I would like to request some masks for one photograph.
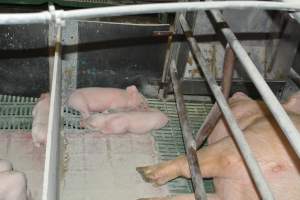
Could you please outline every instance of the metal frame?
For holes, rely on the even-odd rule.
[[[59,153],[60,131],[61,105],[61,88],[62,82],[61,59],[61,36],[63,20],[70,19],[84,19],[98,17],[102,17],[157,13],[174,12],[180,12],[176,22],[180,22],[181,27],[184,32],[193,54],[201,68],[209,85],[226,120],[253,178],[257,188],[263,199],[273,199],[273,196],[249,147],[242,132],[234,118],[218,84],[206,67],[199,47],[185,18],[181,13],[188,11],[211,10],[210,12],[216,22],[226,24],[219,10],[220,9],[246,9],[251,8],[267,10],[275,10],[295,12],[300,11],[300,3],[292,2],[289,0],[283,0],[287,2],[253,1],[219,1],[166,3],[109,7],[84,9],[66,11],[60,10],[56,11],[53,6],[49,11],[37,13],[0,14],[0,24],[54,23],[57,29],[55,49],[55,54],[53,62],[53,67],[51,87],[51,95],[49,119],[49,124],[47,140],[43,190],[43,200],[52,200],[59,199]],[[230,45],[236,56],[240,61],[261,95],[297,154],[300,158],[300,135],[290,119],[272,92],[244,49],[228,26],[222,26],[221,31]],[[171,59],[167,57],[172,62],[166,62],[165,66],[169,68],[174,89],[180,121],[183,131],[187,153],[187,157],[191,172],[195,190],[195,196],[197,200],[206,198],[199,167],[196,157],[196,142],[192,136],[190,127],[185,110],[183,97],[181,93],[181,87],[176,75],[176,55],[169,53]],[[299,23],[299,13],[291,13],[291,14]]]
[[[230,129],[240,151],[247,165],[257,187],[257,188],[261,195],[262,199],[273,199],[273,196],[257,162],[253,155],[251,150],[247,142],[232,113],[231,112],[226,100],[224,97],[220,88],[208,69],[204,66],[201,66],[201,69],[217,102]],[[204,63],[206,62],[203,57],[200,49],[196,40],[193,36],[188,24],[183,16],[180,17],[180,22],[195,58],[198,63]]]
[[[53,25],[56,33],[54,58],[52,63],[54,65],[50,67],[50,77],[52,74],[51,89],[50,110],[49,114],[48,129],[46,149],[44,170],[43,187],[42,200],[55,200],[59,199],[59,190],[60,186],[59,173],[60,149],[61,120],[62,106],[61,108],[62,72],[62,67],[61,56],[62,48],[61,44],[62,38],[62,22],[58,17]],[[54,10],[54,6],[50,6],[50,9]]]
[[[235,56],[233,50],[227,45],[225,52],[224,58],[223,73],[223,77],[221,85],[221,89],[225,98],[228,99],[230,93],[234,68],[235,60]],[[217,104],[214,104],[196,135],[196,144],[198,149],[203,143],[208,136],[209,136],[213,129],[216,125],[221,116],[221,112]]]
[[[0,14],[0,24],[20,24],[49,23],[54,19],[59,18],[63,20],[72,19],[84,19],[100,17],[109,17],[129,15],[146,14],[162,13],[171,12],[177,12],[206,10],[219,9],[249,9],[249,8],[265,10],[275,10],[295,12],[300,11],[300,2],[286,2],[288,3],[281,2],[259,1],[217,1],[215,2],[191,2],[169,3],[143,4],[138,5],[116,6],[97,8],[80,9],[76,10],[65,11],[61,10],[45,11],[37,13],[29,13],[7,14]]]
[[[182,129],[185,147],[187,154],[187,158],[191,173],[192,181],[194,186],[195,192],[195,198],[197,199],[206,200],[207,198],[205,191],[200,169],[197,157],[196,150],[197,150],[196,143],[193,137],[192,132],[191,126],[189,121],[188,118],[184,102],[184,99],[181,91],[181,87],[177,77],[177,68],[174,60],[172,60],[169,68],[175,96],[178,115],[179,116],[180,124]]]
[[[282,107],[280,103],[269,87],[251,59],[234,34],[227,25],[222,27],[221,31],[235,53],[250,78],[254,84],[276,120],[290,143],[298,156],[300,158],[300,135],[298,131]],[[210,11],[217,23],[223,23],[221,24],[227,23],[223,19],[222,14],[218,11],[214,10]]]

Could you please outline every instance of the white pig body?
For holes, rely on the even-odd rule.
[[[114,88],[103,88],[99,87],[85,88],[78,89],[73,92],[70,96],[68,100],[68,105],[74,109],[79,111],[84,119],[90,116],[90,112],[102,112],[110,109],[123,110],[121,109],[127,110],[125,109],[131,110],[133,109],[138,110],[145,110],[148,108],[148,104],[142,95],[140,94],[135,86],[128,86],[126,90]]]
[[[90,129],[99,131],[105,134],[121,134],[128,133],[139,134],[146,133],[150,131],[155,129],[159,129],[166,125],[168,121],[168,117],[160,111],[155,109],[151,109],[151,110],[143,112],[144,111],[132,111],[124,112],[108,113],[96,114],[91,116],[85,120],[82,121],[82,124],[86,127]]]
[[[36,147],[40,147],[41,144],[45,144],[46,143],[48,127],[48,123],[50,107],[50,95],[47,93],[43,93],[40,97],[37,103],[34,107],[32,113],[33,119],[32,130],[32,134],[33,142]]]
[[[228,101],[240,127],[243,131],[253,153],[258,162],[265,177],[274,195],[275,199],[299,199],[300,195],[300,162],[286,138],[266,107],[262,102],[253,100],[241,93],[237,93]],[[251,179],[251,177],[240,154],[231,137],[229,135],[230,133],[222,118],[218,122],[209,139],[209,145],[201,149],[197,152],[199,163],[203,177],[213,177],[216,193],[209,196],[208,200],[230,200],[234,199],[249,200],[256,200],[261,199]],[[161,185],[179,176],[190,177],[187,161],[185,156],[181,156],[174,160],[152,166],[137,168],[145,180],[156,185]],[[299,95],[294,95],[282,106],[285,108],[298,130],[300,130],[299,99]],[[193,195],[186,195],[178,197],[158,198],[152,198],[152,200],[158,199],[163,200],[194,200]]]

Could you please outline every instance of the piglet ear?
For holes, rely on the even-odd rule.
[[[135,85],[131,85],[133,86],[128,86],[126,89],[126,91],[130,94],[138,93],[138,91]]]

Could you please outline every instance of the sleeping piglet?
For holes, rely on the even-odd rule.
[[[149,111],[133,111],[123,112],[107,113],[95,114],[82,121],[82,125],[87,128],[95,131],[99,131],[105,134],[122,134],[126,133],[141,134],[146,133],[152,130],[159,129],[165,126],[168,122],[168,118],[165,114],[160,111],[156,109],[149,109]]]
[[[83,88],[75,90],[69,97],[68,101],[68,105],[81,113],[83,119],[89,117],[91,112],[102,112],[110,109],[125,110],[148,110],[148,105],[145,99],[139,92],[134,85],[126,88],[125,90],[116,88],[103,88],[99,87]]]

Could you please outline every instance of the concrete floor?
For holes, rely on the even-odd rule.
[[[66,135],[67,142],[65,155],[66,155],[65,169],[66,171],[63,181],[63,189],[62,195],[64,200],[90,200],[103,199],[120,200],[131,200],[146,197],[160,196],[167,195],[168,191],[166,187],[155,188],[150,184],[145,183],[135,169],[138,166],[142,166],[152,164],[157,162],[158,158],[157,154],[154,150],[154,140],[150,134],[144,135],[111,135],[105,136],[98,133],[90,133],[86,134],[80,133],[70,133]]]
[[[126,135],[104,136],[98,133],[80,133],[68,132],[65,136],[65,152],[64,173],[62,178],[61,199],[66,200],[131,200],[145,197],[164,196],[170,193],[166,187],[154,188],[151,184],[145,183],[135,169],[138,166],[142,166],[152,164],[158,162],[158,155],[155,150],[153,137],[149,134],[145,135]],[[30,132],[6,132],[2,131],[0,134],[0,158],[9,159],[13,164],[15,169],[24,172],[28,179],[28,184],[34,200],[41,200],[45,148],[33,148]]]

